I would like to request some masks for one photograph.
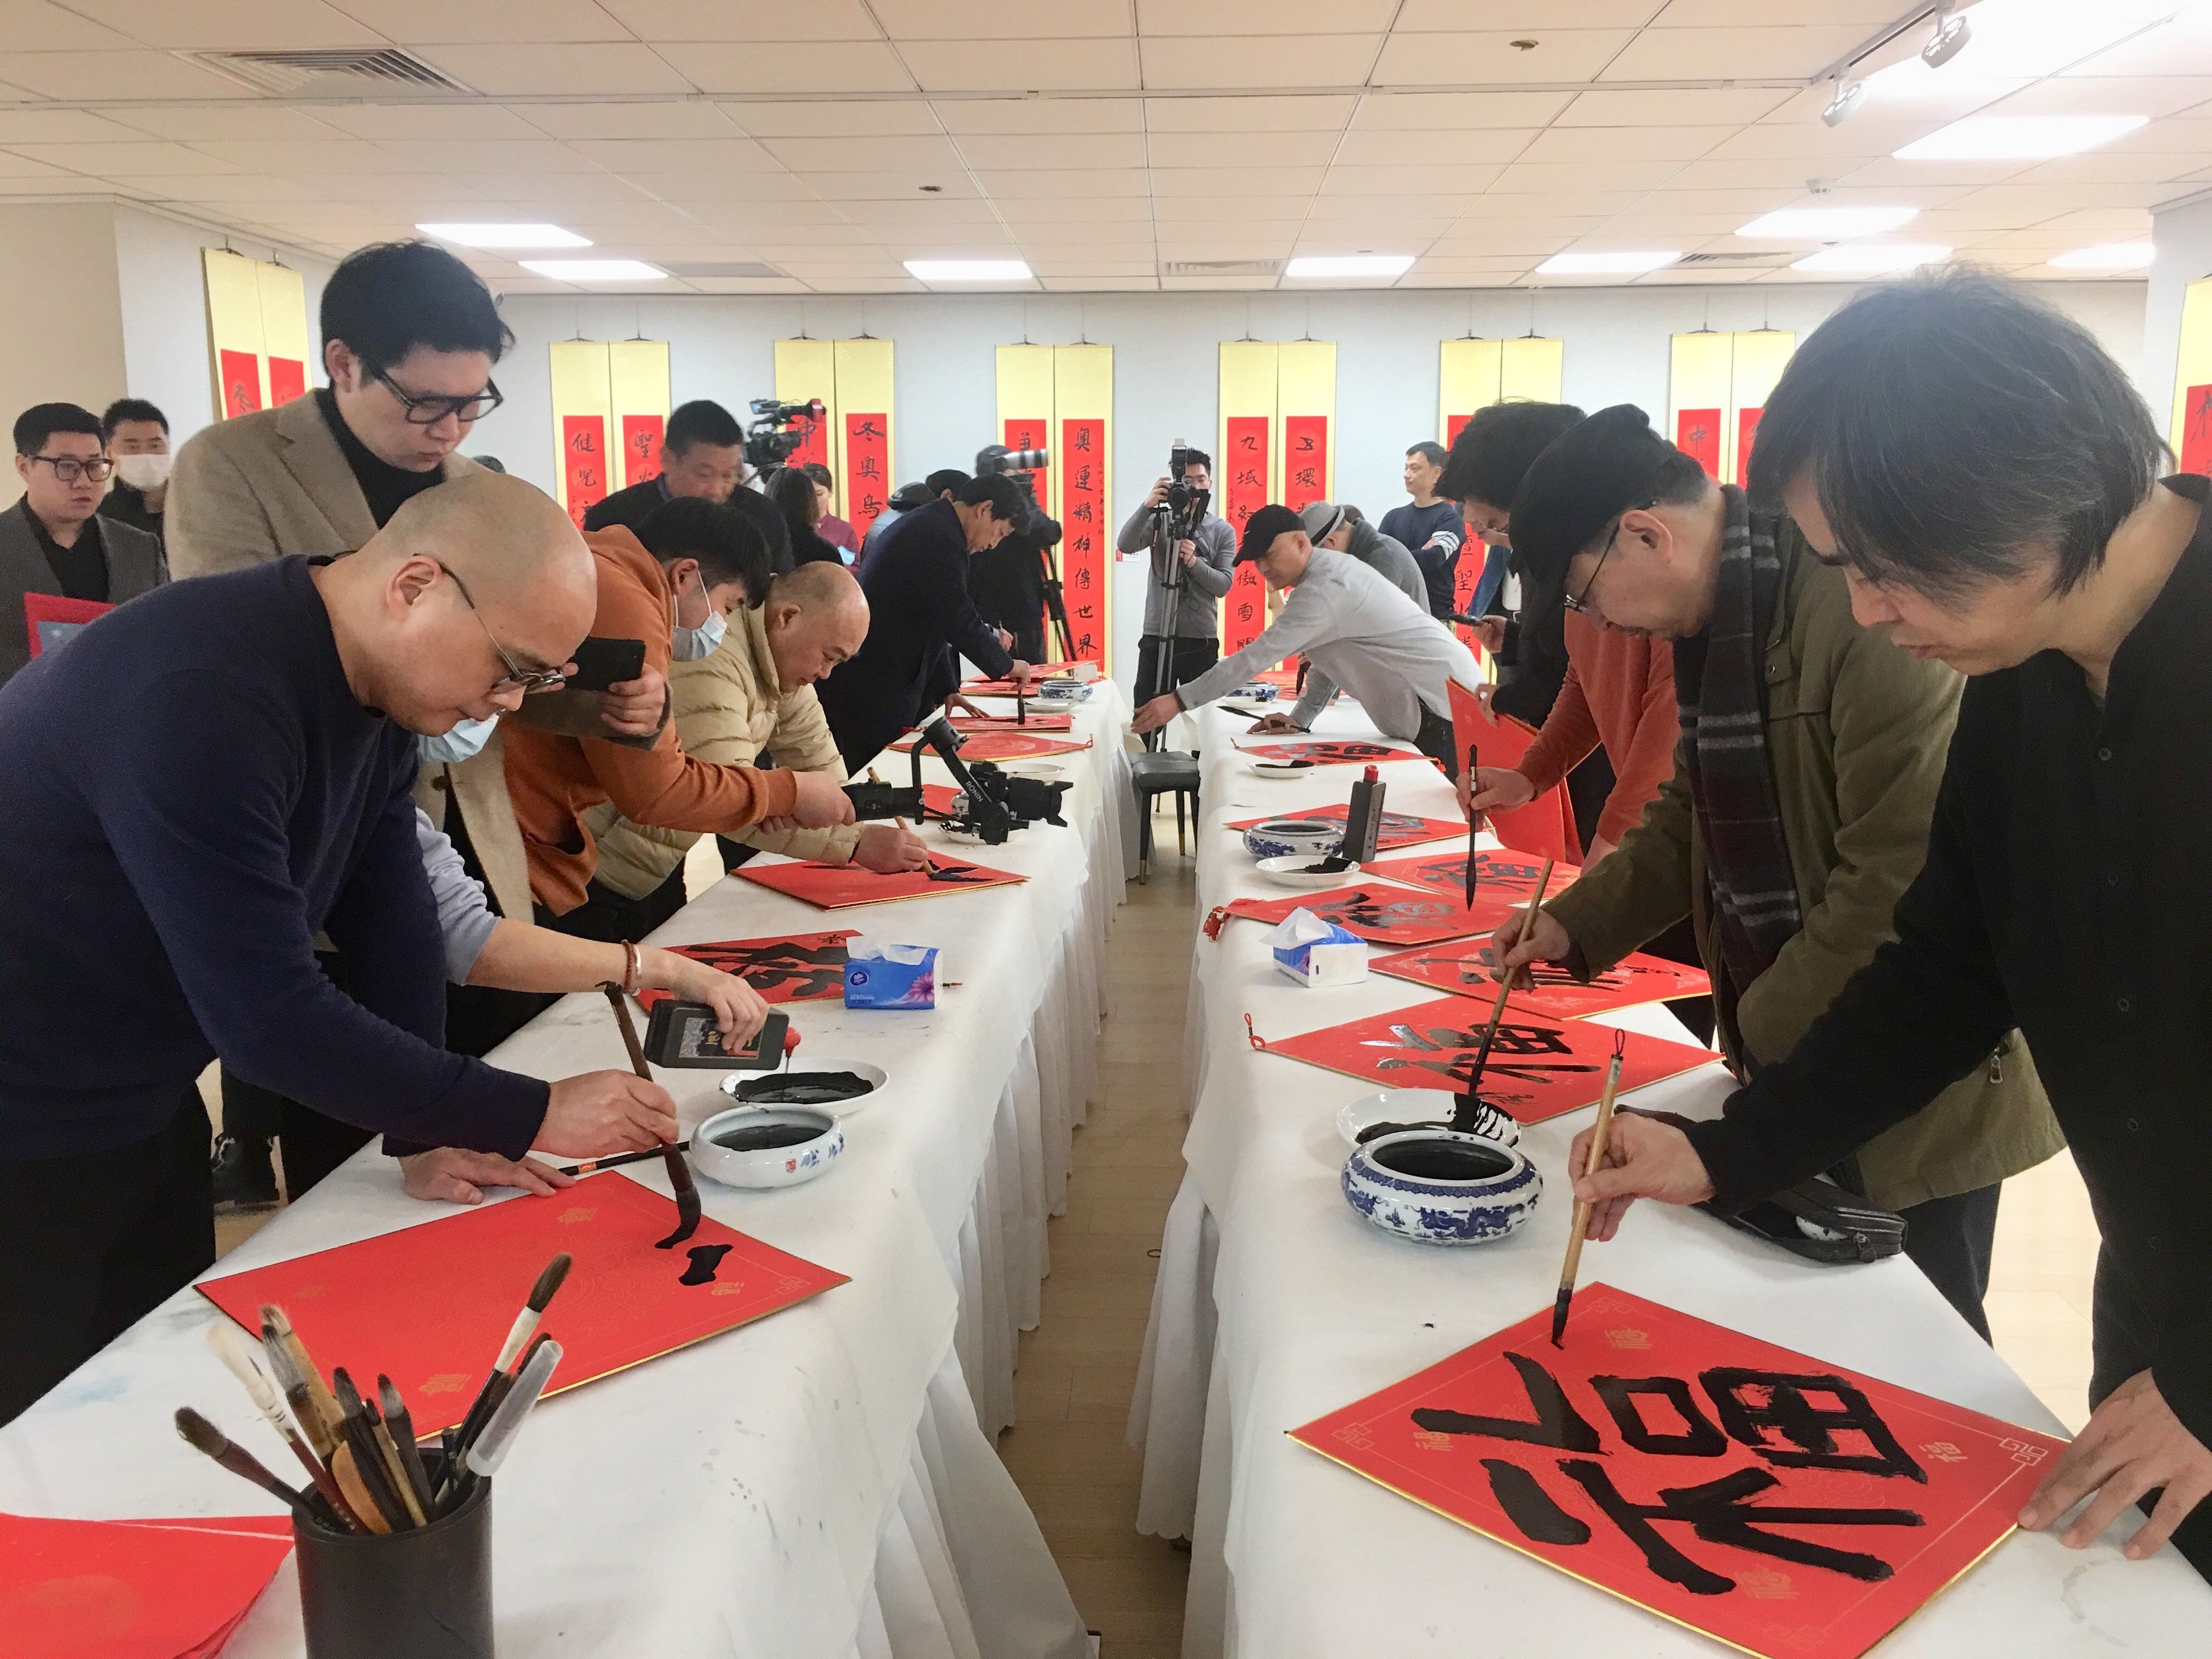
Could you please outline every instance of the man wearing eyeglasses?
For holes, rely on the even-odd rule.
[[[97,417],[76,404],[50,402],[27,409],[15,422],[15,470],[24,486],[23,498],[0,516],[0,684],[11,678],[30,660],[25,597],[40,593],[104,604],[119,604],[166,580],[160,540],[141,531],[97,516],[112,470]]]
[[[1963,679],[1940,662],[1908,656],[1880,630],[1857,627],[1843,573],[1815,557],[1789,517],[1759,511],[1656,433],[1641,409],[1620,404],[1566,429],[1529,466],[1511,507],[1511,539],[1530,586],[1523,614],[1563,604],[1601,626],[1671,641],[1680,726],[1674,773],[1614,853],[1543,909],[1525,946],[1504,931],[1492,942],[1509,970],[1533,959],[1563,963],[1583,977],[1602,970],[1687,915],[1711,979],[1722,1046],[1740,1079],[1784,1060],[1853,975],[1895,934],[1892,912],[1922,866]],[[2040,1163],[2063,1145],[2026,1046],[2014,1031],[1923,1110],[1866,1144],[1841,1173],[1870,1200],[1905,1216],[1907,1255],[1985,1340],[1984,1306],[2001,1181]]]

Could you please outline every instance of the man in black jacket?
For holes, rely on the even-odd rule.
[[[1003,540],[1026,509],[1026,500],[1011,478],[994,475],[975,478],[902,518],[872,553],[861,580],[872,616],[863,647],[817,688],[848,770],[856,774],[944,695],[932,672],[947,655],[964,655],[993,676],[1026,680],[1030,664],[1009,653],[1007,635],[994,629],[979,613],[967,587],[969,559]]]
[[[1576,1197],[1600,1204],[1591,1236],[1609,1238],[1636,1196],[1737,1210],[1838,1162],[1974,1066],[2009,1025],[2022,1030],[2089,1192],[2102,1237],[2094,1292],[2093,1415],[2021,1512],[2021,1526],[2040,1531],[2089,1498],[2062,1541],[2082,1548],[2138,1501],[2152,1515],[2126,1547],[2139,1559],[2168,1540],[2212,1579],[2212,1304],[2203,1287],[2212,1261],[2212,1147],[2203,1101],[2212,1064],[2212,524],[2203,477],[2159,477],[2168,457],[2130,379],[2082,327],[1996,279],[1966,271],[1872,290],[1837,313],[1801,347],[1765,406],[1751,467],[1753,492],[1784,502],[1816,553],[1845,567],[1858,621],[1969,674],[1921,873],[1895,909],[1896,936],[1851,981],[1786,1060],[1759,1073],[1719,1120],[1681,1128],[1629,1113],[1614,1119],[1606,1169],[1575,1182]],[[1570,562],[1568,582],[1586,583],[1591,556]]]
[[[696,496],[727,503],[746,515],[766,541],[775,571],[788,571],[793,563],[791,538],[782,515],[757,491],[741,483],[744,461],[744,430],[727,410],[710,400],[694,400],[672,410],[664,432],[660,474],[604,498],[587,511],[582,527],[589,532],[618,526],[635,531],[655,507],[675,496]]]
[[[1062,540],[1062,526],[1045,514],[1035,496],[1030,473],[1009,474],[1024,494],[1024,511],[1013,529],[995,547],[975,554],[970,565],[969,587],[979,611],[988,623],[1012,635],[1012,654],[1034,664],[1044,660],[1046,625],[1043,580],[1045,551]],[[1003,445],[993,445],[978,453],[978,474],[997,472],[1007,451]]]

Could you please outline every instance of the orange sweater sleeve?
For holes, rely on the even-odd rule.
[[[1590,708],[1578,667],[1571,659],[1559,692],[1540,732],[1526,750],[1517,769],[1530,780],[1539,797],[1556,786],[1600,744],[1600,731]]]
[[[1623,722],[1633,719],[1632,734],[1625,744],[1607,744],[1615,764],[1616,783],[1601,815],[1597,834],[1615,845],[1642,819],[1643,811],[1673,773],[1680,720],[1673,680],[1671,647],[1662,641],[1630,640],[1620,691]]]

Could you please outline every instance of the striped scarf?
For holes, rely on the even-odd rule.
[[[1753,516],[1742,490],[1724,486],[1725,525],[1711,619],[1703,635],[1675,642],[1677,703],[1687,761],[1687,781],[1704,843],[1709,896],[1734,1000],[1766,969],[1803,924],[1766,739],[1762,669],[1765,644],[1780,595],[1783,577],[1771,519]]]

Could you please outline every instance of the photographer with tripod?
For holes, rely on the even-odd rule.
[[[1229,592],[1237,550],[1236,534],[1225,520],[1208,511],[1211,495],[1210,457],[1178,441],[1171,453],[1170,475],[1161,477],[1121,529],[1115,545],[1121,553],[1152,552],[1137,676],[1139,698],[1155,697],[1210,669],[1219,657],[1218,601]]]
[[[974,554],[969,565],[969,588],[977,609],[987,622],[1012,635],[1012,654],[1032,664],[1045,661],[1047,597],[1058,598],[1058,580],[1049,550],[1061,542],[1062,526],[1045,514],[1036,496],[1034,471],[1050,465],[1048,450],[1012,451],[995,443],[980,451],[976,458],[975,476],[1006,475],[1023,493],[1028,511],[997,546]],[[1054,621],[1064,621],[1064,606],[1055,608]],[[1072,654],[1063,636],[1063,655]]]

